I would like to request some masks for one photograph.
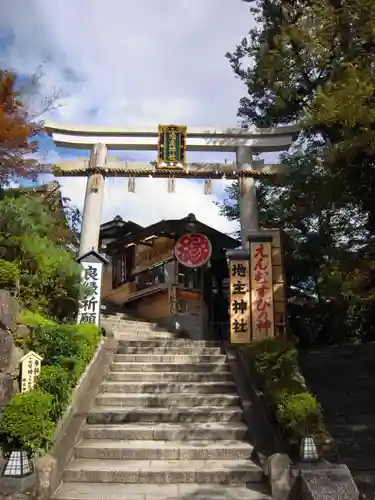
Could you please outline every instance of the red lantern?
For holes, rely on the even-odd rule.
[[[208,262],[212,254],[212,247],[209,239],[205,235],[198,233],[187,233],[180,238],[176,243],[174,251],[176,259],[184,266],[192,268],[197,268],[202,266]]]

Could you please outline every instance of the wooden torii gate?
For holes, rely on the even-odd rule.
[[[98,249],[105,177],[129,177],[128,186],[130,191],[135,191],[135,177],[160,177],[169,179],[168,185],[169,191],[173,191],[175,178],[198,179],[205,179],[205,194],[211,193],[211,180],[225,177],[229,179],[238,179],[240,187],[240,216],[243,247],[248,247],[248,235],[259,230],[259,221],[254,178],[274,175],[283,172],[285,166],[278,164],[266,164],[262,161],[253,160],[253,153],[278,152],[287,150],[300,132],[300,126],[287,126],[272,128],[188,128],[176,125],[163,125],[147,128],[124,128],[83,127],[47,122],[45,128],[54,141],[55,145],[75,149],[91,149],[90,160],[65,160],[56,164],[53,169],[54,176],[79,176],[87,177],[87,183],[83,215],[79,256]],[[186,163],[186,154],[190,151],[236,152],[236,163]],[[158,151],[156,162],[122,162],[108,158],[107,150],[129,150]]]

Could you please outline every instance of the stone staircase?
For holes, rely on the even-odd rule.
[[[120,340],[145,340],[168,339],[172,340],[176,337],[174,334],[161,328],[160,329],[156,323],[130,319],[126,317],[121,313],[104,313],[101,317],[101,325],[105,330],[107,334],[112,334]]]
[[[60,500],[147,500],[152,498],[198,500],[208,499],[233,500],[265,500],[270,498],[264,488],[262,470],[252,459],[253,446],[249,443],[238,396],[226,359],[219,345],[213,342],[168,339],[168,332],[160,332],[160,338],[150,338],[153,326],[141,325],[132,340],[128,340],[128,333],[123,330],[114,332],[119,338],[118,348],[105,379],[101,384],[80,440],[75,447],[73,457],[63,472],[63,481],[52,498]]]

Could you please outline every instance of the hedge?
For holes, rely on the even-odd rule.
[[[321,407],[315,396],[309,391],[299,368],[297,351],[293,343],[285,339],[277,338],[257,342],[245,348],[250,360],[252,371],[265,395],[271,414],[275,418],[288,442],[292,451],[296,451],[302,436],[313,436],[322,452],[331,445],[332,439],[325,426]]]
[[[29,325],[30,335],[26,342],[28,348],[40,354],[43,358],[43,364],[37,385],[33,390],[20,394],[14,395],[2,414],[0,422],[0,431],[5,435],[9,447],[23,446],[32,453],[36,451],[47,450],[52,443],[53,435],[56,425],[70,402],[72,392],[85,368],[92,358],[99,340],[99,331],[95,325],[83,324],[57,324],[53,326],[45,323],[42,316],[39,324]]]

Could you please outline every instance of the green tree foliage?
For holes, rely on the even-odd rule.
[[[281,159],[290,168],[282,186],[270,183],[259,183],[259,200],[262,226],[280,226],[286,233],[284,245],[290,316],[290,326],[303,342],[333,342],[352,336],[364,338],[374,337],[375,311],[374,305],[375,209],[374,145],[375,141],[375,64],[373,56],[375,47],[375,3],[371,0],[321,0],[304,2],[291,0],[245,0],[258,23],[241,42],[234,52],[226,54],[234,71],[245,84],[249,94],[240,100],[239,115],[245,124],[264,126],[300,122],[304,128],[300,140],[293,150]],[[238,187],[234,185],[228,188],[228,199],[222,208],[222,214],[234,219],[238,217]]]
[[[1,266],[1,262],[12,262],[18,271],[13,275],[18,278],[18,296],[26,308],[37,310],[53,317],[64,318],[72,316],[76,312],[78,298],[80,290],[80,267],[75,261],[71,252],[67,250],[66,245],[70,238],[69,230],[61,224],[62,220],[61,214],[57,215],[40,199],[26,196],[20,196],[16,198],[6,197],[0,205],[0,266],[3,270],[2,275],[9,277],[9,264],[7,264],[7,276],[5,270],[5,265]]]

